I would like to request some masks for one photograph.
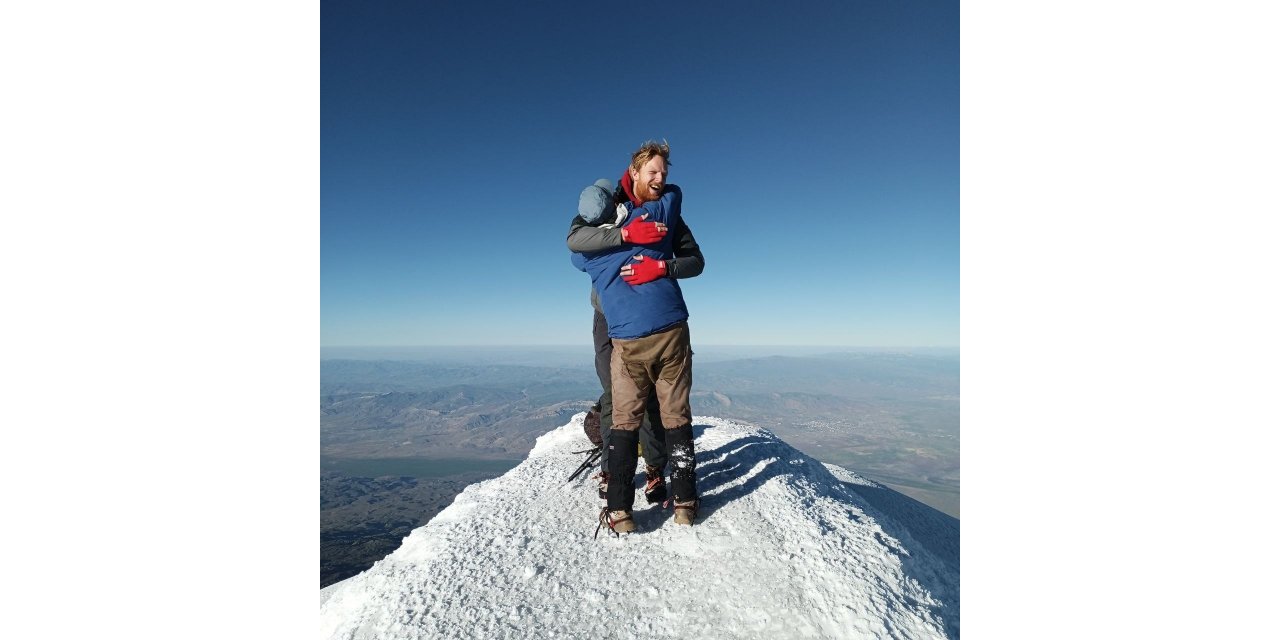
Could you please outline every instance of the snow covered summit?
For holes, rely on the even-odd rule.
[[[695,527],[674,525],[671,512],[636,499],[637,532],[616,538],[605,529],[593,540],[600,505],[593,481],[564,482],[583,457],[570,452],[588,448],[580,413],[571,422],[540,437],[526,460],[503,476],[468,487],[449,507],[405,538],[401,547],[364,573],[321,590],[321,636],[325,638],[750,638],[957,638],[959,634],[959,522],[835,465],[824,465],[796,450],[766,430],[717,418],[694,417],[701,508]]]

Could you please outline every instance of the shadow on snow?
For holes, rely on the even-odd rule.
[[[734,440],[710,451],[695,451],[700,499],[699,520],[709,518],[718,510],[762,487],[773,478],[791,476],[797,481],[835,488],[845,498],[873,518],[887,535],[894,537],[907,551],[902,558],[904,571],[922,585],[926,586],[941,603],[940,613],[949,638],[959,638],[959,520],[869,479],[867,485],[844,482],[835,477],[821,462],[800,452],[768,432]],[[917,559],[912,552],[921,547],[942,563],[942,567]],[[694,424],[694,436],[699,439],[710,426]],[[735,486],[730,486],[749,473],[747,480]],[[850,514],[857,521],[861,519],[855,514]]]

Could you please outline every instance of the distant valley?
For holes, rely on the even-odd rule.
[[[600,393],[598,380],[591,370],[513,366],[453,366],[411,362],[327,360],[321,362],[321,457],[346,458],[404,457],[502,459],[523,458],[534,444],[537,436],[568,421],[573,414],[585,410]]]

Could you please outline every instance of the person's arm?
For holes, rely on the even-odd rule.
[[[621,274],[626,282],[634,286],[654,281],[664,277],[680,279],[695,277],[701,274],[705,265],[704,257],[691,231],[680,217],[676,223],[673,247],[673,258],[666,260],[655,260],[641,256],[633,258],[634,262],[629,262],[621,269]]]
[[[618,227],[610,228],[589,225],[581,216],[574,216],[567,239],[567,245],[570,251],[576,253],[592,253],[620,247],[625,243],[640,244],[650,244],[660,241],[667,231],[666,225],[640,219],[625,228]]]
[[[678,279],[695,277],[701,274],[705,266],[704,257],[691,231],[681,218],[674,230],[674,258],[667,262],[667,276]]]
[[[621,228],[607,228],[589,225],[581,216],[574,216],[567,239],[567,245],[570,251],[576,253],[584,253],[597,252],[621,246],[623,242]]]

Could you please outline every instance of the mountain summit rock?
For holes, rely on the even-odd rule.
[[[674,525],[671,510],[636,499],[637,533],[593,539],[600,505],[595,485],[581,477],[570,484],[564,481],[582,458],[571,453],[589,447],[579,413],[569,423],[542,435],[525,461],[501,477],[471,485],[429,523],[411,532],[400,548],[363,573],[320,590],[322,638],[696,638],[959,638],[959,521],[842,468],[807,457],[765,429],[712,417],[694,417],[701,508],[695,527]]]

